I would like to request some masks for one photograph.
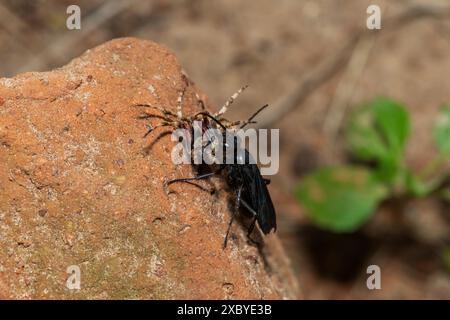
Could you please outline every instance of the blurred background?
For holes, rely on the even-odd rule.
[[[0,77],[10,77],[22,72],[49,70],[63,65],[86,50],[113,38],[131,36],[147,39],[166,45],[176,54],[191,79],[208,95],[211,105],[219,106],[243,84],[251,85],[231,109],[229,116],[233,120],[245,118],[266,102],[274,107],[261,116],[261,126],[280,129],[280,172],[272,178],[270,189],[279,219],[278,233],[290,257],[305,299],[343,298],[450,299],[450,278],[448,248],[450,241],[450,214],[448,204],[432,196],[408,200],[400,205],[389,203],[382,205],[363,226],[355,232],[340,234],[320,229],[309,221],[293,190],[302,177],[321,166],[341,164],[350,161],[341,134],[348,112],[354,105],[378,95],[388,96],[404,103],[410,112],[412,128],[405,152],[406,163],[413,171],[421,169],[432,157],[435,152],[431,134],[433,123],[441,105],[450,101],[450,1],[364,0],[335,1],[331,0],[206,0],[100,1],[0,0]],[[382,29],[378,31],[366,29],[367,7],[371,4],[379,5],[382,11]],[[66,25],[66,9],[71,3],[81,7],[81,30],[67,30]],[[373,264],[381,267],[381,290],[368,290],[366,286],[366,267]]]

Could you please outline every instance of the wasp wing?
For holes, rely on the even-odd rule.
[[[261,230],[266,234],[270,233],[272,229],[276,232],[276,213],[268,190],[264,179],[261,175],[259,168],[255,163],[247,163],[243,165],[238,165],[239,167],[243,184],[243,192],[242,197],[252,208],[257,213],[256,217]],[[246,156],[246,160],[252,156],[245,149]]]

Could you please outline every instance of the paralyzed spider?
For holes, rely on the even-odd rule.
[[[228,144],[226,133],[227,129],[243,129],[247,124],[254,123],[253,119],[268,105],[263,106],[246,121],[239,121],[231,122],[223,118],[229,107],[235,100],[248,86],[244,86],[229,98],[219,111],[213,114],[205,110],[203,103],[201,103],[202,111],[197,113],[192,116],[183,116],[182,109],[182,103],[185,90],[181,92],[177,100],[176,113],[160,107],[153,106],[146,104],[139,104],[135,106],[152,108],[161,112],[164,116],[158,116],[145,112],[138,117],[141,119],[147,119],[153,117],[162,118],[162,122],[155,126],[147,126],[148,130],[143,137],[145,137],[154,130],[160,127],[170,127],[174,130],[179,129],[187,129],[193,137],[193,121],[200,121],[202,132],[208,129],[213,128],[221,130],[224,152],[233,151],[235,161],[231,164],[220,164],[211,168],[210,172],[187,178],[181,178],[168,181],[167,185],[179,182],[190,182],[196,180],[204,179],[217,174],[222,174],[226,179],[228,186],[234,191],[236,200],[233,213],[228,226],[224,240],[223,247],[226,247],[230,230],[234,219],[242,205],[253,219],[248,231],[248,237],[253,232],[256,221],[265,235],[276,229],[276,217],[275,210],[266,185],[270,182],[262,177],[258,167],[252,159],[250,153],[244,148],[238,150],[237,135],[232,135],[233,145]],[[210,139],[206,145],[213,143]]]

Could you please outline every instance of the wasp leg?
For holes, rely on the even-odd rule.
[[[164,185],[165,188],[171,184],[179,182],[189,183],[195,185],[201,189],[204,190],[206,190],[206,189],[196,184],[193,184],[192,181],[204,179],[217,174],[220,173],[223,168],[224,167],[222,167],[217,170],[216,171],[200,175],[195,177],[183,178],[174,179],[166,182]],[[215,191],[215,189],[211,190],[207,190],[209,193],[213,194]]]
[[[187,182],[195,180],[199,180],[204,179],[211,176],[215,175],[218,172],[210,172],[212,173],[208,173],[200,175],[195,177],[185,178],[174,179],[167,182],[166,185],[169,185],[173,183],[180,182]]]
[[[250,206],[246,201],[243,200],[241,201],[243,205],[254,217],[254,219],[249,227],[247,235],[250,241],[254,244],[258,245],[259,243],[251,238],[251,235],[255,227],[257,219],[257,215],[256,211],[252,208]]]
[[[227,245],[229,233],[230,233],[231,227],[235,217],[238,213],[239,207],[240,207],[241,199],[242,186],[237,190],[236,195],[236,200],[234,210],[231,217],[224,240],[223,247],[223,249],[225,249]]]
[[[255,216],[249,228],[247,233],[247,237],[251,240],[252,240],[250,236],[252,233],[255,227],[256,222],[257,220],[256,216]]]
[[[210,189],[207,188],[202,186],[201,185],[191,181],[180,181],[191,185],[192,185],[200,189],[201,190],[206,192],[212,195],[213,194],[217,191],[216,190],[214,187]],[[167,195],[173,192],[169,191],[166,190]],[[166,188],[167,186],[167,184],[165,184],[164,187]]]

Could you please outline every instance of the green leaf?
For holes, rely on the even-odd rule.
[[[316,224],[322,228],[337,232],[350,232],[355,230],[359,227],[368,219],[375,209],[380,201],[387,195],[387,190],[374,176],[369,170],[359,167],[335,167],[333,168],[322,168],[310,174],[303,179],[295,189],[295,194],[297,198],[304,207],[309,218]]]
[[[373,107],[377,121],[377,123],[380,127],[381,134],[385,137],[390,151],[399,153],[402,151],[410,131],[410,124],[409,115],[404,106],[394,101],[384,98],[376,98],[373,103]]]
[[[438,148],[441,153],[446,155],[450,155],[450,106],[444,106],[441,110],[439,115],[435,123],[433,132],[434,138]]]
[[[372,109],[367,106],[358,109],[353,113],[348,127],[347,136],[348,143],[353,154],[362,160],[369,161],[383,159],[389,152],[382,136],[378,131],[376,125],[376,120]]]
[[[410,124],[409,115],[405,108],[400,104],[387,98],[382,97],[378,97],[355,110],[350,119],[347,134],[347,139],[351,150],[359,159],[367,161],[371,161],[375,160],[379,163],[384,163],[384,167],[396,167],[400,159],[401,154],[410,130]]]

